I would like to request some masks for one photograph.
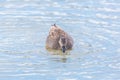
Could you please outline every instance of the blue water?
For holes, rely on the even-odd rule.
[[[120,80],[120,23],[120,0],[0,0],[0,80]],[[69,54],[62,54],[58,51],[54,51],[50,52],[45,49],[45,42],[50,26],[55,23],[67,32],[73,37],[74,41],[74,45],[73,50],[66,52]]]

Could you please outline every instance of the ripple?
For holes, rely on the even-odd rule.
[[[119,8],[115,9],[109,8],[103,7],[105,8],[97,8],[95,9],[99,11],[112,12],[118,12],[116,13],[120,12],[120,9]]]
[[[119,19],[119,16],[108,15],[100,14],[96,14],[97,17],[105,19]]]
[[[120,67],[119,58],[120,54],[119,43],[120,28],[119,19],[119,11],[120,13],[119,4],[119,0],[102,0],[100,1],[96,0],[92,1],[76,0],[77,1],[71,0],[60,0],[62,1],[54,0],[46,0],[42,1],[38,0],[2,0],[0,3],[0,60],[0,78],[4,78],[8,79],[13,80],[12,78],[26,80],[34,78],[48,80],[89,80],[87,79],[96,80],[119,80]],[[59,55],[54,50],[54,53],[58,55],[50,54],[46,51],[45,46],[45,40],[49,29],[51,24],[55,23],[60,26],[71,35],[74,39],[75,44],[73,49],[65,55]]]
[[[119,71],[120,71],[120,63],[115,63],[117,64],[114,63],[112,64],[107,65],[111,68],[116,69]]]
[[[107,25],[110,23],[103,21],[99,21],[91,19],[90,19],[87,21],[94,24],[98,24]]]

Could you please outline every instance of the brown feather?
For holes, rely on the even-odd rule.
[[[73,45],[73,40],[71,36],[69,35],[63,30],[59,27],[54,24],[55,25],[52,25],[51,29],[50,29],[48,37],[47,35],[46,44],[46,48],[55,49],[61,49],[60,44],[59,46],[59,41],[60,37],[63,37],[67,39],[67,43],[66,48],[68,49],[72,49]]]

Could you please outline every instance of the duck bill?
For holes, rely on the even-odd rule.
[[[64,54],[66,50],[65,46],[62,46],[62,51]]]

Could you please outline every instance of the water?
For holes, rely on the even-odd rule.
[[[64,0],[0,0],[0,80],[57,80],[120,80],[120,36],[120,0]],[[45,49],[45,42],[50,26],[55,23],[58,25],[71,35],[74,39],[74,46],[72,51],[68,52],[68,55],[59,54],[58,55],[59,51],[50,52]]]

